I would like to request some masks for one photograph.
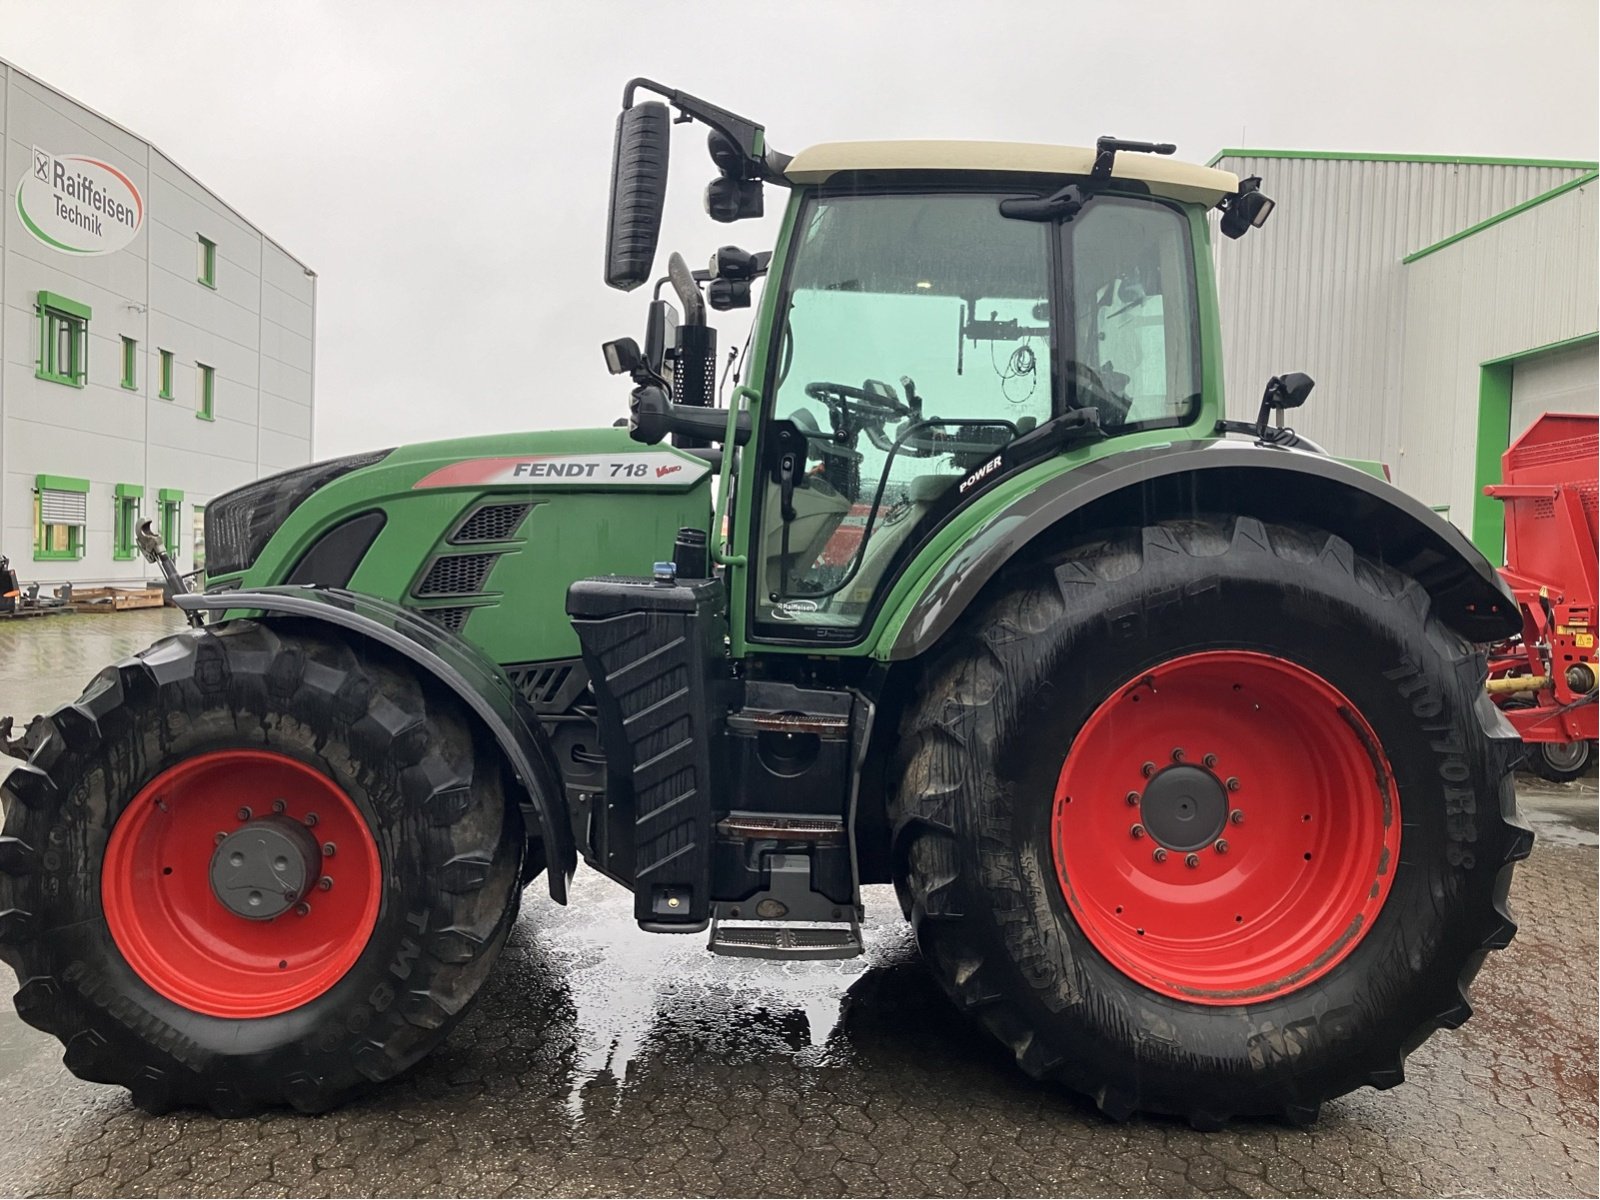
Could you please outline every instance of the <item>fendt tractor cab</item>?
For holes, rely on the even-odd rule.
[[[327,461],[245,485],[206,507],[207,591],[190,595],[149,538],[191,627],[98,674],[80,699],[32,725],[4,789],[0,952],[19,974],[18,1013],[59,1038],[75,1074],[129,1088],[137,1105],[323,1109],[416,1063],[462,1015],[505,941],[523,887],[539,877],[562,903],[578,859],[631,891],[642,929],[703,936],[714,953],[795,960],[861,954],[862,885],[891,882],[939,984],[1029,1072],[1089,1094],[1108,1115],[1165,1111],[1206,1127],[1240,1114],[1311,1120],[1328,1097],[1401,1082],[1404,1056],[1436,1028],[1467,1019],[1465,989],[1487,951],[1507,944],[1510,865],[1530,851],[1509,784],[1517,741],[1484,692],[1485,645],[1519,629],[1517,602],[1463,535],[1367,466],[1338,461],[1283,426],[1312,385],[1303,374],[1269,380],[1256,422],[1225,421],[1211,230],[1253,237],[1272,207],[1255,180],[1172,160],[1172,146],[1100,139],[1094,148],[954,142],[842,143],[781,155],[758,124],[647,80],[632,81],[616,128],[605,279],[621,290],[655,284],[644,337],[607,343],[606,363],[633,381],[625,427],[520,433],[428,443]],[[737,222],[788,193],[772,253],[723,247],[704,271],[656,254],[674,116],[710,128],[710,217]],[[713,314],[755,305],[739,385],[719,393]]]

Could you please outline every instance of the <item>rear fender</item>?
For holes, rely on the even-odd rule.
[[[1487,643],[1518,632],[1522,622],[1514,595],[1496,570],[1463,533],[1419,501],[1377,477],[1320,454],[1221,438],[1144,448],[1099,458],[1052,478],[988,517],[952,556],[929,572],[925,582],[889,623],[888,660],[912,659],[934,646],[1007,563],[1056,546],[1066,537],[1204,512],[1240,513],[1264,520],[1307,524],[1341,536],[1359,552],[1411,576],[1428,592],[1444,622],[1470,641]]]
[[[340,589],[283,586],[174,596],[174,603],[186,612],[232,613],[309,619],[328,623],[395,650],[457,696],[496,739],[518,788],[526,830],[538,829],[545,850],[551,897],[566,904],[568,885],[576,865],[576,850],[557,763],[535,714],[501,669],[473,645],[409,610],[382,599]]]

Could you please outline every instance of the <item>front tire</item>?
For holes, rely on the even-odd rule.
[[[1241,1115],[1312,1121],[1323,1102],[1365,1084],[1386,1088],[1402,1081],[1404,1057],[1438,1027],[1459,1025],[1470,1013],[1464,992],[1487,951],[1507,945],[1515,929],[1504,905],[1512,865],[1532,847],[1510,788],[1516,738],[1482,691],[1486,659],[1433,617],[1423,589],[1323,533],[1221,517],[1164,523],[1075,546],[995,598],[931,665],[922,700],[908,713],[895,807],[895,866],[925,959],[952,998],[1012,1049],[1024,1070],[1080,1090],[1116,1119],[1140,1110],[1180,1115],[1202,1129]]]
[[[79,700],[48,717],[42,744],[4,784],[5,824],[0,844],[0,955],[18,972],[18,1015],[63,1042],[66,1065],[81,1078],[124,1086],[147,1112],[198,1104],[229,1117],[280,1104],[316,1112],[412,1066],[458,1021],[489,971],[515,917],[523,842],[518,809],[505,800],[498,752],[475,731],[456,699],[429,688],[396,656],[323,630],[242,622],[175,635],[97,676]]]

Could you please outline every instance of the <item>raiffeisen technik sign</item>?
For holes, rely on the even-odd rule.
[[[106,161],[77,153],[57,155],[33,146],[29,171],[18,183],[16,205],[22,223],[38,240],[58,251],[83,256],[103,255],[120,250],[132,241],[142,224],[144,209],[141,194],[128,176]]]

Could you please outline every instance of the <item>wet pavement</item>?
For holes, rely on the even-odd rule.
[[[1112,1124],[1069,1095],[1027,1081],[1001,1052],[957,1017],[922,970],[889,888],[868,888],[868,955],[854,962],[783,965],[710,958],[701,938],[646,935],[633,926],[629,897],[594,873],[580,872],[571,908],[553,906],[537,885],[482,1000],[442,1048],[405,1079],[324,1118],[277,1114],[228,1123],[196,1112],[149,1118],[131,1107],[123,1092],[76,1081],[61,1065],[58,1044],[0,1011],[0,1194],[101,1195],[1237,1195],[1596,1195],[1596,790],[1592,779],[1565,787],[1520,780],[1523,807],[1540,836],[1511,893],[1521,932],[1509,950],[1491,956],[1472,993],[1477,1015],[1458,1031],[1438,1033],[1408,1061],[1408,1083],[1385,1094],[1364,1090],[1331,1104],[1310,1130],[1253,1122],[1205,1135],[1164,1119]],[[178,625],[171,611],[0,622],[0,713],[21,716],[71,698],[98,666]]]

